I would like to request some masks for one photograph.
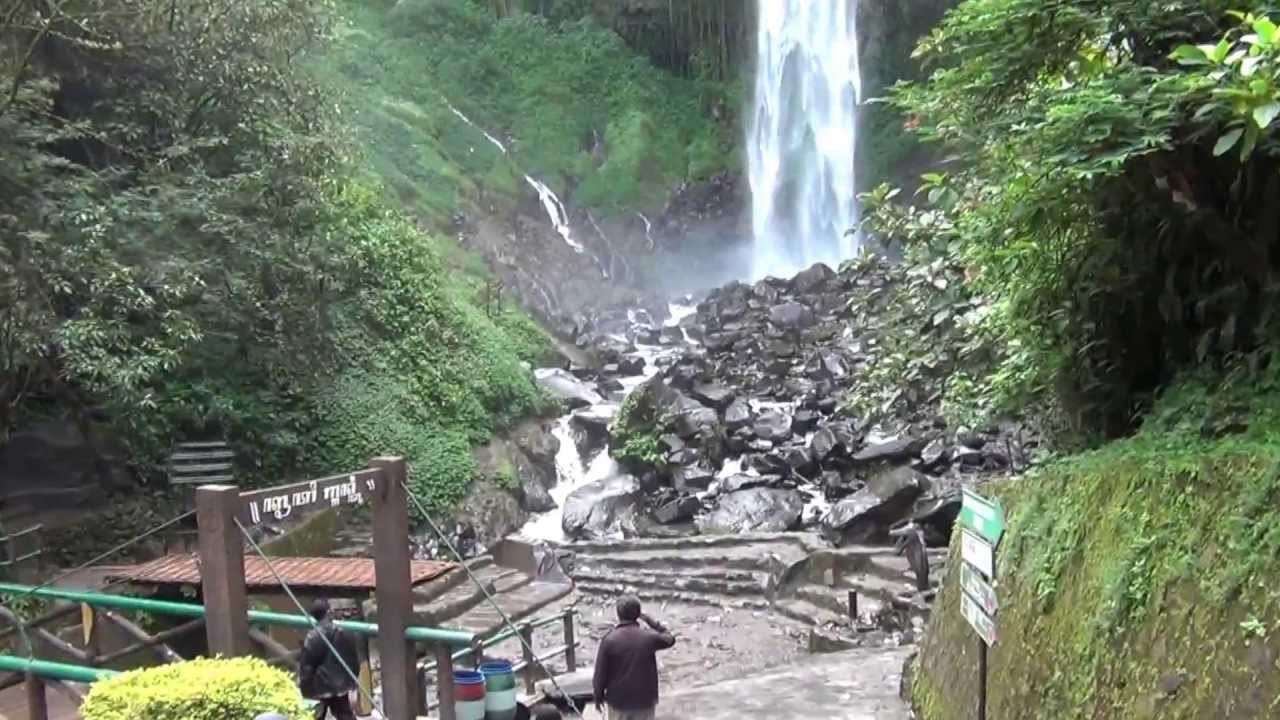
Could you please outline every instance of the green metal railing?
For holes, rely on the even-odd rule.
[[[91,683],[118,675],[117,671],[4,655],[0,655],[0,671],[35,675],[40,677],[58,680],[85,683]]]
[[[11,583],[0,583],[0,595],[21,595],[74,602],[97,607],[190,618],[203,618],[206,612],[203,605],[91,592],[37,587]],[[405,633],[406,639],[415,642],[441,643],[455,647],[471,647],[477,636],[468,631],[416,626],[410,626]],[[314,621],[308,616],[267,611],[250,610],[248,616],[250,624],[310,629]],[[353,621],[336,621],[337,626],[355,634],[373,637],[378,635],[378,626],[373,623]]]

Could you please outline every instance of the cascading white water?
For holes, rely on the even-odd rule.
[[[858,224],[855,177],[856,113],[861,94],[856,23],[857,0],[757,0],[759,23],[754,107],[749,123],[747,141],[754,235],[754,275],[786,275],[819,261],[834,265],[856,252],[857,237],[846,233]]]
[[[552,225],[570,247],[581,255],[586,249],[572,237],[568,214],[564,205],[555,193],[547,185],[527,174],[522,175],[526,182],[536,193]],[[488,141],[494,145],[504,154],[508,154],[507,148],[501,141],[485,130],[477,125],[467,116],[446,100],[446,105],[454,115],[468,125],[480,131]]]

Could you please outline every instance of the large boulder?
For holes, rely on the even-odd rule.
[[[561,525],[566,536],[575,539],[600,539],[617,538],[632,533],[638,501],[641,493],[639,481],[632,475],[620,475],[590,483],[576,489],[566,498],[562,511]]]
[[[704,404],[717,410],[725,410],[734,401],[735,393],[731,388],[719,383],[700,383],[694,385],[690,393],[693,397]]]
[[[962,492],[958,486],[943,486],[935,485],[916,499],[911,512],[911,519],[922,526],[931,542],[944,543],[950,538],[952,530],[960,512],[962,504]]]
[[[550,425],[545,423],[530,422],[521,425],[513,433],[513,438],[521,450],[538,466],[553,473],[555,472],[555,458],[560,448],[560,442],[553,432]]]
[[[719,421],[719,416],[715,411],[690,398],[681,396],[676,402],[673,408],[673,416],[675,432],[681,437],[687,439],[713,432]]]
[[[792,431],[792,419],[790,415],[780,411],[772,410],[759,415],[754,424],[754,431],[756,436],[761,439],[776,442],[785,440],[791,437]]]
[[[692,520],[701,508],[701,501],[696,497],[689,495],[683,495],[661,504],[653,510],[652,517],[659,524],[667,525]]]
[[[677,491],[688,492],[703,491],[707,489],[715,478],[715,473],[701,464],[694,464],[675,468],[672,472],[673,485]]]
[[[642,375],[646,366],[646,362],[643,357],[636,355],[629,355],[621,358],[618,363],[618,372],[623,376],[628,377]]]
[[[619,405],[611,403],[603,403],[574,411],[569,418],[569,422],[574,432],[579,452],[585,457],[604,447],[608,442],[610,426],[619,411]]]
[[[791,281],[791,287],[794,292],[805,294],[813,293],[823,288],[837,277],[837,273],[824,263],[818,263],[794,276]]]
[[[733,431],[747,427],[753,423],[754,415],[749,403],[744,399],[740,398],[735,400],[725,409],[724,418],[727,429]]]
[[[718,484],[720,494],[727,494],[758,487],[767,487],[778,480],[778,476],[761,475],[735,474],[720,480]]]
[[[769,312],[769,319],[772,324],[783,330],[798,330],[812,326],[815,322],[815,317],[813,312],[808,306],[794,302],[789,302],[773,306]]]
[[[888,529],[909,515],[916,499],[928,486],[928,479],[908,467],[898,467],[884,470],[873,475],[864,488],[837,503],[823,519],[823,532],[827,539],[839,545],[888,540]]]
[[[713,511],[697,521],[699,530],[705,534],[728,534],[750,532],[784,532],[798,527],[804,504],[803,498],[798,491],[756,487],[720,495]]]
[[[547,391],[553,396],[564,401],[571,410],[586,407],[604,402],[604,398],[588,383],[576,377],[567,371],[557,368],[553,369],[540,369],[534,372],[538,385]]]
[[[924,445],[920,440],[908,437],[907,437],[877,443],[869,445],[854,455],[852,459],[858,463],[869,463],[904,460],[915,456]]]
[[[519,479],[520,484],[519,491],[519,502],[521,509],[531,513],[549,512],[557,507],[555,500],[551,496],[546,484],[537,473],[523,473]]]

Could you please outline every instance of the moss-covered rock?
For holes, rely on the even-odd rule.
[[[671,407],[679,396],[678,392],[666,385],[660,376],[655,376],[630,393],[623,402],[610,428],[609,446],[611,455],[631,471],[638,474],[660,468],[665,464],[665,447],[661,437],[672,429]]]
[[[1023,480],[993,488],[1010,510],[1009,530],[999,550],[999,641],[990,654],[989,713],[990,718],[1162,718],[1275,717],[1280,710],[1280,596],[1274,582],[1280,567],[1280,460],[1274,395],[1265,391],[1270,383],[1206,385],[1188,382],[1163,401],[1140,434],[1089,453],[1063,459]],[[959,613],[958,562],[953,562],[923,647],[912,695],[925,720],[967,720],[973,714],[977,640]],[[1236,434],[1221,435],[1213,419],[1232,407],[1232,416],[1248,420],[1226,426]]]

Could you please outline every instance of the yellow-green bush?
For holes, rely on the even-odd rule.
[[[266,712],[274,712],[299,720],[307,716],[303,701],[292,677],[256,658],[235,659],[201,659],[129,672],[94,685],[81,709],[83,720],[248,720]]]

